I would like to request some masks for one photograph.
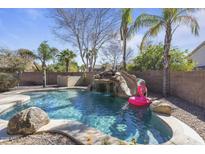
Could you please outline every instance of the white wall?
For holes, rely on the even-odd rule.
[[[200,48],[190,56],[191,59],[196,62],[197,66],[205,66],[205,45],[204,45]]]

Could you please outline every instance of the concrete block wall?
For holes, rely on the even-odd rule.
[[[170,87],[169,92],[170,90],[170,95],[175,96],[202,107],[205,108],[205,71],[194,71],[190,72],[170,72]],[[162,71],[146,71],[142,72],[138,71],[136,72],[132,72],[132,74],[135,74],[137,78],[142,78],[146,81],[148,89],[149,90],[155,92],[162,93],[162,86],[163,76]]]
[[[43,83],[43,74],[40,72],[25,72],[21,74],[20,81],[20,85],[24,86],[37,85],[42,85]],[[72,72],[64,73],[52,72],[48,72],[47,75],[47,85],[56,85],[57,83],[57,76],[60,75],[79,76],[83,76],[83,73],[81,72]],[[87,85],[92,81],[92,78],[95,73],[91,72],[87,72],[85,73],[86,75],[86,81],[82,81],[82,86]]]
[[[195,104],[204,108],[205,108],[205,71],[194,71],[192,72],[171,72],[170,77],[170,94],[174,96],[176,96],[183,99]]]

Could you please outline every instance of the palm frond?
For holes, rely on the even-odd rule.
[[[123,9],[122,10],[122,24],[128,24],[132,23],[132,9],[130,8],[125,8]]]
[[[178,16],[176,20],[176,23],[181,24],[179,23],[186,25],[186,26],[190,26],[191,30],[192,33],[196,35],[199,35],[199,28],[200,28],[198,23],[195,17],[194,17],[190,15],[180,15],[182,16]]]
[[[184,14],[184,15],[188,15],[189,13],[193,13],[199,10],[200,9],[194,8],[179,8],[178,7],[177,12],[174,16],[173,15],[172,22],[176,20],[178,16],[180,16]]]
[[[138,29],[133,26],[135,25],[131,25],[128,31],[127,36],[128,39],[132,38],[133,34],[134,36],[136,31],[137,33]]]
[[[163,17],[166,22],[170,22],[174,17],[175,16],[176,16],[179,10],[176,8],[164,8],[163,10],[162,8],[162,13]]]
[[[163,24],[164,21],[162,17],[156,15],[152,15],[144,13],[145,14],[141,14],[140,17],[139,15],[135,21],[134,26],[133,28],[138,29],[141,27],[141,28],[146,27],[154,27],[152,26],[159,22],[162,22]]]
[[[132,22],[132,9],[130,8],[125,8],[123,9],[122,10],[122,16],[120,28],[120,32],[121,40],[123,40],[123,37],[128,37],[128,33],[124,31],[126,31],[126,28],[128,31],[128,24],[129,26]]]
[[[144,45],[148,38],[157,36],[157,35],[163,27],[163,22],[159,22],[156,24],[147,31],[143,37],[140,45],[140,51],[142,52],[143,51]]]

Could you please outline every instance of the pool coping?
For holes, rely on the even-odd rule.
[[[103,133],[98,130],[94,128],[89,127],[77,121],[65,120],[54,120],[52,119],[50,123],[44,127],[41,128],[37,131],[40,131],[53,130],[62,132],[72,136],[74,136],[84,144],[88,144],[87,142],[86,133],[91,134],[90,132],[94,133],[92,134],[97,134],[98,138],[98,139],[93,140],[93,144],[100,144],[100,143],[99,139],[106,138],[108,138],[111,143],[114,144],[121,143],[125,144],[129,144],[129,143]],[[199,134],[190,127],[181,121],[176,118],[172,116],[167,116],[154,113],[154,114],[162,120],[172,131],[172,135],[171,139],[164,143],[161,144],[164,145],[196,145],[205,144],[204,140],[199,136]],[[12,103],[4,104],[4,109],[1,113],[0,109],[0,114],[14,107],[16,105],[20,103],[25,103],[29,101],[30,100],[30,96],[24,95],[20,94],[25,92],[46,91],[59,90],[72,89],[87,89],[87,87],[51,87],[47,88],[35,88],[16,90],[9,92],[7,92],[0,94],[0,105],[2,108],[2,101],[1,99],[3,95],[4,97],[5,95],[4,100],[6,100],[6,95],[9,99],[12,95],[19,96],[16,98],[20,98],[22,95],[22,100],[19,99],[15,101],[15,98],[13,98],[14,102]],[[85,128],[85,130],[89,131],[79,136],[80,132],[75,132],[75,133],[70,130],[69,131],[69,132],[64,129],[56,130],[58,129],[53,129],[53,126],[66,124],[69,125],[73,123],[74,123]],[[1,132],[0,134],[0,139],[1,137]],[[0,122],[2,121],[0,118]]]
[[[167,145],[205,145],[205,143],[201,136],[194,130],[189,126],[183,122],[173,116],[167,116],[154,113],[155,114],[170,127],[172,131],[172,135],[171,139],[164,143],[162,144]]]

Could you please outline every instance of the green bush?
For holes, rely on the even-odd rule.
[[[137,71],[156,70],[163,70],[163,53],[164,49],[162,44],[158,44],[160,45],[151,45],[149,46],[133,60],[133,62],[127,66],[128,71],[134,71],[139,70]],[[177,48],[171,48],[169,53],[170,57],[170,70],[175,71],[191,71],[194,69],[195,65],[195,63],[190,60],[187,55],[188,54],[187,51],[182,51]]]
[[[17,85],[18,81],[18,80],[14,75],[7,73],[0,73],[0,92],[8,91],[9,89],[15,87]]]

